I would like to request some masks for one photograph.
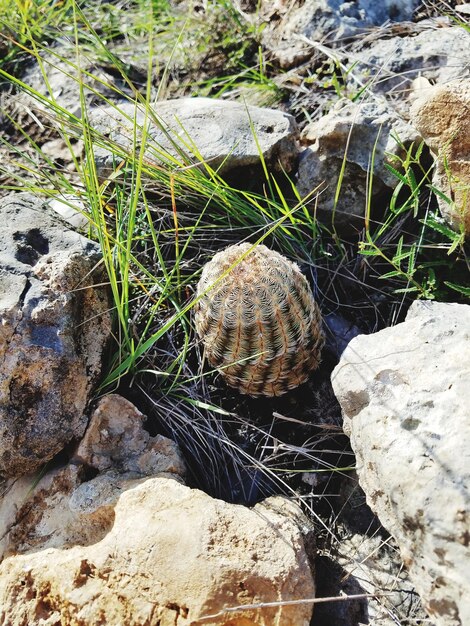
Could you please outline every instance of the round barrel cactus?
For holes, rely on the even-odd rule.
[[[296,264],[261,244],[250,251],[252,244],[244,243],[231,246],[215,255],[204,267],[197,288],[198,301],[196,305],[195,322],[196,330],[203,343],[206,357],[210,364],[218,369],[229,385],[250,396],[279,396],[306,381],[310,372],[318,367],[324,339],[321,328],[321,315],[308,283]]]

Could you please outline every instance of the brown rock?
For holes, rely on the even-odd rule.
[[[308,626],[313,604],[254,609],[224,614],[226,608],[263,602],[313,598],[314,584],[300,526],[309,525],[298,508],[282,498],[271,498],[251,509],[225,503],[183,485],[181,478],[184,466],[175,444],[163,437],[150,437],[143,428],[144,416],[127,400],[114,395],[102,399],[94,412],[85,438],[71,462],[65,467],[50,472],[35,485],[31,477],[10,480],[0,506],[0,623],[12,626],[59,623],[63,626],[94,626],[100,624],[138,626],[154,624],[256,626]],[[202,621],[202,616],[220,613],[218,617]],[[145,472],[160,472],[149,479]]]
[[[163,472],[169,472],[184,476],[185,466],[175,443],[162,435],[151,437],[143,427],[146,417],[131,402],[116,394],[110,394],[100,400],[92,415],[86,432],[73,459],[99,471],[112,469],[122,472],[136,472],[142,475],[153,475]]]
[[[0,499],[0,557],[10,554],[24,553],[37,548],[64,547],[77,544],[86,545],[96,542],[110,530],[114,520],[114,507],[122,491],[142,477],[164,473],[180,477],[184,476],[185,466],[177,445],[162,435],[152,437],[142,428],[146,417],[128,401],[120,396],[113,394],[101,399],[92,414],[87,431],[75,455],[67,466],[48,472],[37,484],[34,476],[8,481],[5,496]]]
[[[462,228],[467,236],[470,234],[470,127],[469,123],[470,107],[470,84],[468,80],[460,80],[423,90],[423,95],[416,100],[411,108],[412,121],[436,156],[436,167],[432,183],[447,197],[448,201],[438,195],[438,203],[443,216],[457,232]]]

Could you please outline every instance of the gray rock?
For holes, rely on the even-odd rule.
[[[152,108],[148,139],[145,151],[145,160],[156,164],[164,162],[175,168],[174,158],[184,164],[199,163],[202,158],[214,169],[224,173],[235,168],[260,164],[260,150],[268,165],[276,169],[281,165],[287,171],[291,170],[298,153],[295,137],[297,132],[294,117],[276,110],[248,107],[240,103],[204,98],[183,98],[174,100],[158,102]],[[145,122],[144,110],[125,103],[117,109],[110,107],[101,107],[90,114],[90,121],[97,132],[115,145],[122,156],[112,154],[107,147],[96,147],[95,154],[98,175],[103,178],[113,172],[124,156],[140,149],[142,127]],[[138,127],[137,139],[134,143],[134,118]]]
[[[362,0],[347,2],[340,0],[311,0],[299,6],[295,3],[279,0],[274,3],[270,0],[264,0],[261,4],[261,15],[268,24],[263,33],[263,42],[275,56],[284,68],[292,66],[305,56],[311,54],[311,48],[299,39],[304,36],[314,42],[343,39],[353,36],[373,26],[379,26],[389,21],[399,21],[410,20],[417,5],[418,0],[385,0],[379,3],[372,0]]]
[[[86,424],[84,411],[94,385],[101,373],[101,357],[110,335],[110,304],[106,288],[92,286],[105,280],[102,272],[94,269],[100,257],[97,245],[67,228],[63,222],[47,211],[47,206],[28,194],[15,194],[3,200],[0,209],[0,474],[14,476],[34,471],[57,453],[73,438],[82,435]]]
[[[393,189],[399,181],[386,167],[387,163],[396,165],[393,161],[393,156],[404,153],[403,145],[408,146],[414,141],[418,141],[421,137],[408,123],[404,122],[384,100],[380,99],[372,102],[354,103],[344,98],[329,113],[306,127],[303,134],[304,143],[310,144],[301,155],[298,170],[297,190],[304,197],[315,189],[322,191],[318,201],[318,214],[330,220],[335,204],[335,196],[345,157],[346,163],[335,213],[335,224],[349,224],[353,218],[364,218],[367,199],[367,173],[371,166],[370,160],[375,149],[373,195],[381,194],[386,186]]]
[[[458,26],[446,27],[439,27],[439,23],[430,21],[427,27],[417,34],[376,39],[372,43],[364,40],[357,49],[349,55],[349,64],[358,63],[352,71],[365,82],[369,82],[370,88],[391,98],[401,105],[400,112],[406,116],[409,108],[408,97],[412,91],[412,81],[420,76],[437,83],[444,83],[452,80],[469,78],[470,74],[470,32]]]
[[[414,302],[404,323],[368,336],[362,335],[352,340],[332,375],[333,387],[343,411],[345,428],[357,457],[359,478],[369,504],[398,543],[404,562],[429,614],[441,626],[455,626],[470,623],[470,600],[468,594],[470,555],[469,487],[470,483],[470,431],[468,417],[470,394],[468,383],[470,371],[470,305]]]
[[[92,107],[107,101],[123,101],[125,97],[134,95],[123,79],[118,78],[110,72],[106,71],[106,65],[98,55],[89,48],[85,54],[80,54],[78,60],[75,45],[64,39],[57,41],[55,46],[42,52],[41,55],[42,69],[37,62],[29,66],[22,77],[23,82],[33,90],[65,111],[77,117],[81,117],[80,85],[82,84],[84,100],[88,108]],[[50,106],[41,99],[21,94],[17,99],[17,106],[30,107],[51,110]]]

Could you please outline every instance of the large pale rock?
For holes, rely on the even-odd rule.
[[[364,218],[367,201],[367,183],[368,171],[371,167],[371,154],[375,154],[373,171],[374,177],[373,192],[375,197],[387,187],[392,189],[400,182],[386,167],[387,163],[396,165],[393,160],[394,155],[402,155],[406,146],[419,139],[419,135],[409,124],[402,120],[384,100],[376,100],[364,103],[354,103],[344,98],[330,112],[305,128],[302,139],[308,146],[301,155],[298,171],[297,189],[303,197],[316,189],[322,191],[318,201],[318,214],[330,220],[335,204],[335,196],[345,157],[346,163],[341,182],[341,187],[335,213],[335,224],[348,223],[354,218]]]
[[[378,2],[371,0],[358,0],[354,2],[344,2],[340,0],[318,0],[301,3],[294,3],[287,0],[262,0],[260,8],[261,15],[269,26],[263,30],[263,42],[277,58],[283,67],[289,67],[308,55],[310,47],[298,39],[303,36],[315,42],[325,41],[329,42],[353,36],[373,26],[379,26],[389,21],[399,21],[411,19],[414,9],[419,3],[415,0],[385,0]]]
[[[102,285],[104,280],[103,271],[96,268],[100,255],[97,245],[67,228],[65,224],[47,210],[47,206],[28,194],[16,194],[2,201],[0,210],[0,475],[16,476],[33,471],[56,454],[72,439],[82,435],[86,425],[85,408],[101,372],[101,358],[111,332],[110,302],[107,290]]]
[[[333,387],[343,410],[345,427],[357,457],[359,479],[371,507],[399,544],[405,564],[429,614],[441,626],[455,626],[470,623],[470,603],[468,593],[470,565],[470,522],[468,509],[470,498],[470,425],[468,421],[470,360],[470,309],[468,305],[414,302],[404,323],[369,336],[361,335],[350,342],[332,376]]]
[[[298,153],[296,142],[296,125],[293,117],[280,111],[249,106],[234,102],[201,98],[183,98],[156,103],[149,112],[148,123],[148,135],[145,153],[145,162],[156,165],[163,163],[175,168],[175,162],[189,164],[205,160],[212,168],[225,173],[236,168],[261,164],[260,151],[269,167],[291,170]],[[115,147],[113,155],[106,147],[96,147],[95,154],[98,175],[103,178],[112,173],[126,155],[134,157],[135,148],[140,149],[142,127],[145,123],[145,115],[142,109],[131,104],[123,104],[117,109],[110,107],[100,107],[91,113],[90,122],[101,136],[107,138]],[[134,119],[137,126],[137,140],[134,148]]]
[[[115,394],[101,400],[92,415],[86,435],[69,464],[48,473],[35,485],[32,477],[10,480],[0,504],[0,622],[14,626],[37,623],[40,614],[41,623],[86,626],[102,623],[134,625],[151,624],[258,626],[308,626],[312,610],[312,604],[245,610],[224,615],[225,608],[262,602],[313,598],[315,589],[303,538],[311,532],[299,509],[282,498],[271,498],[251,509],[222,502],[183,485],[184,465],[176,445],[162,436],[151,437],[144,429],[145,417],[129,402]],[[202,621],[201,617],[220,613],[218,617]]]
[[[261,504],[252,510],[214,500],[202,492],[191,489],[170,478],[156,477],[136,482],[121,493],[113,508],[102,503],[101,509],[107,509],[108,532],[90,545],[73,545],[66,549],[50,548],[6,558],[0,566],[0,620],[13,626],[34,622],[38,614],[49,623],[73,624],[77,626],[94,625],[105,619],[108,624],[140,625],[153,623],[187,625],[272,626],[309,626],[312,609],[310,604],[260,609],[250,609],[201,621],[202,616],[217,614],[227,608],[251,603],[313,598],[314,587],[300,531],[295,522],[276,508]]]
[[[411,107],[411,116],[413,122],[437,158],[433,181],[434,185],[448,198],[449,202],[438,196],[439,207],[444,218],[457,230],[462,227],[468,237],[470,233],[470,126],[469,122],[470,100],[470,82],[466,80],[453,82],[426,89]]]

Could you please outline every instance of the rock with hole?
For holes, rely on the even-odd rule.
[[[118,171],[123,161],[132,161],[140,148],[143,127],[147,126],[147,136],[145,150],[145,166],[176,168],[197,165],[204,169],[203,162],[219,173],[226,174],[239,168],[260,167],[262,158],[269,168],[280,171],[293,169],[298,155],[297,139],[297,128],[293,117],[281,111],[250,106],[235,102],[199,97],[161,101],[152,106],[146,114],[142,107],[124,103],[118,109],[111,107],[101,107],[90,113],[90,121],[96,130],[110,145],[96,146],[95,159],[98,175],[105,178]],[[152,183],[151,177],[144,173],[150,187]]]
[[[17,476],[34,471],[60,451],[73,439],[82,435],[86,424],[85,408],[101,372],[101,360],[111,332],[110,302],[103,273],[97,266],[101,258],[97,245],[71,230],[49,210],[46,204],[27,194],[15,194],[3,199],[0,208],[0,315],[2,323],[0,327],[0,475]]]

